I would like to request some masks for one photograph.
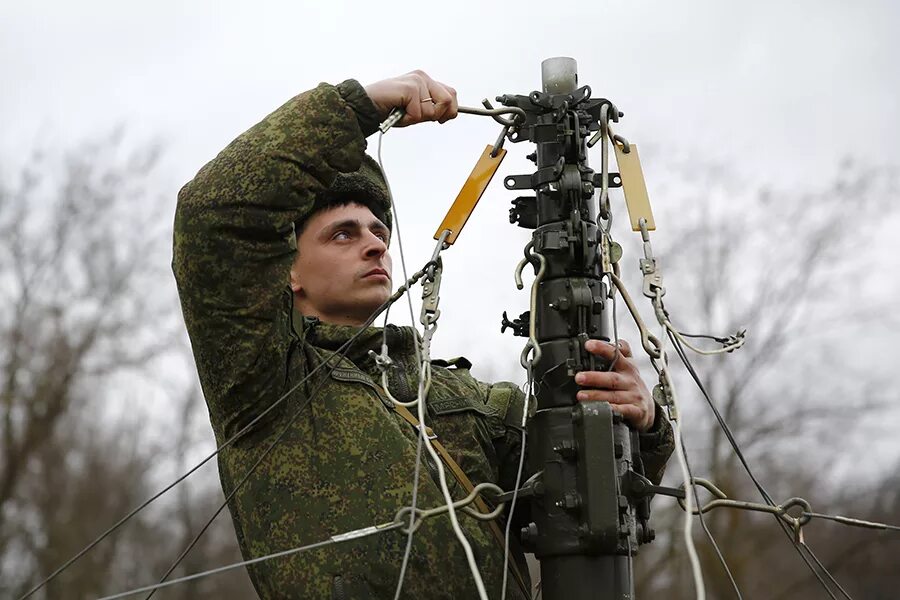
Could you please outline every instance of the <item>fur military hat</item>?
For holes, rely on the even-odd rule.
[[[312,211],[296,224],[299,232],[303,225],[312,215],[334,206],[340,206],[349,203],[357,203],[365,206],[391,230],[392,220],[390,200],[386,182],[383,174],[377,162],[365,154],[361,165],[357,171],[346,173],[339,173],[330,187],[319,193],[315,201]]]

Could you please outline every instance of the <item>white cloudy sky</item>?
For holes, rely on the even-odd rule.
[[[579,60],[580,81],[591,85],[596,95],[611,97],[626,114],[618,132],[658,152],[728,161],[749,179],[799,187],[830,175],[845,154],[876,163],[900,161],[899,5],[886,0],[836,1],[728,1],[453,2],[214,2],[6,1],[0,8],[0,155],[9,166],[37,139],[65,145],[124,122],[135,137],[160,136],[167,142],[170,194],[238,133],[291,96],[321,82],[354,77],[365,83],[420,67],[457,88],[461,103],[471,105],[501,93],[526,93],[540,86],[540,60],[565,54]],[[499,312],[508,307],[517,314],[526,300],[512,285],[511,270],[521,254],[524,233],[506,224],[509,193],[494,185],[458,242],[447,254],[442,326],[436,339],[437,353],[471,355],[475,360],[516,363],[522,340],[498,335]],[[430,236],[483,147],[497,137],[497,126],[488,119],[464,116],[444,126],[430,125],[392,132],[385,137],[384,160],[397,197],[411,268],[422,263],[432,247]],[[501,172],[527,172],[526,148],[515,145]],[[662,184],[648,171],[651,192]]]

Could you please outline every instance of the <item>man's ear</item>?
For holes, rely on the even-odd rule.
[[[297,294],[302,288],[300,281],[297,264],[296,260],[292,266],[290,272],[290,287],[293,294]]]

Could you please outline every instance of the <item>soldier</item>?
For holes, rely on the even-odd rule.
[[[335,86],[323,84],[292,99],[229,144],[180,191],[175,219],[173,267],[213,430],[220,444],[264,412],[266,416],[218,455],[221,483],[227,495],[250,473],[229,504],[241,551],[246,559],[323,540],[335,534],[393,520],[397,510],[410,502],[418,430],[398,413],[380,385],[381,373],[367,351],[380,350],[383,330],[369,327],[342,357],[334,357],[299,388],[296,384],[340,347],[391,294],[391,211],[382,172],[364,152],[367,138],[395,106],[407,110],[401,126],[453,119],[457,113],[456,91],[419,71],[363,87],[352,79]],[[467,359],[434,362],[426,422],[471,482],[489,481],[512,490],[520,457],[522,393],[514,383],[482,383],[471,376]],[[395,531],[250,566],[252,583],[262,598],[393,598],[407,536]],[[671,429],[640,379],[626,343],[613,372],[580,372],[578,400],[607,401],[641,432],[641,450],[647,475],[657,483],[673,446]],[[415,535],[403,591],[405,597],[466,598],[477,596],[466,559],[446,517],[427,519]],[[388,325],[386,333],[393,365],[388,372],[388,390],[400,400],[414,400],[418,384],[414,329]],[[504,568],[503,550],[487,524],[460,516],[490,596],[499,597]],[[417,496],[420,508],[445,504],[432,466],[425,460]],[[514,547],[508,598],[529,598],[523,554]],[[613,346],[593,339],[586,350],[608,360],[614,356]],[[464,484],[447,470],[454,499],[466,495]],[[271,445],[271,453],[252,469]]]

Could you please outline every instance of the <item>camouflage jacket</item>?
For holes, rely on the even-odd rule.
[[[293,224],[309,210],[315,196],[340,173],[358,169],[366,146],[365,138],[377,129],[378,116],[361,86],[352,79],[338,86],[323,84],[292,99],[235,140],[180,190],[175,220],[173,264],[186,323],[216,439],[221,444],[267,410],[265,417],[218,455],[220,478],[226,494],[239,487],[229,504],[242,553],[247,559],[328,539],[332,535],[393,520],[398,509],[410,503],[416,448],[416,430],[398,415],[380,385],[380,374],[367,350],[379,350],[385,332],[394,366],[388,373],[389,391],[401,400],[414,398],[419,373],[414,358],[415,332],[409,328],[368,329],[330,373],[323,368],[298,387],[298,383],[357,330],[307,319],[294,310],[287,279],[296,248]],[[520,432],[515,427],[522,410],[523,395],[514,384],[485,384],[471,377],[466,360],[435,361],[426,422],[473,482],[490,481],[511,490],[520,454]],[[261,598],[393,598],[407,536],[393,531],[250,566],[250,576]],[[465,557],[446,517],[427,519],[416,533],[404,586],[404,597],[465,598],[477,596]],[[490,596],[499,597],[504,566],[502,551],[486,526],[465,515],[459,520],[470,541]],[[657,428],[642,437],[642,453],[648,475],[657,482],[672,448],[671,431],[662,417]],[[417,497],[420,508],[444,504],[433,468],[424,461]],[[453,498],[466,495],[448,472]],[[524,597],[509,577],[508,598]]]

